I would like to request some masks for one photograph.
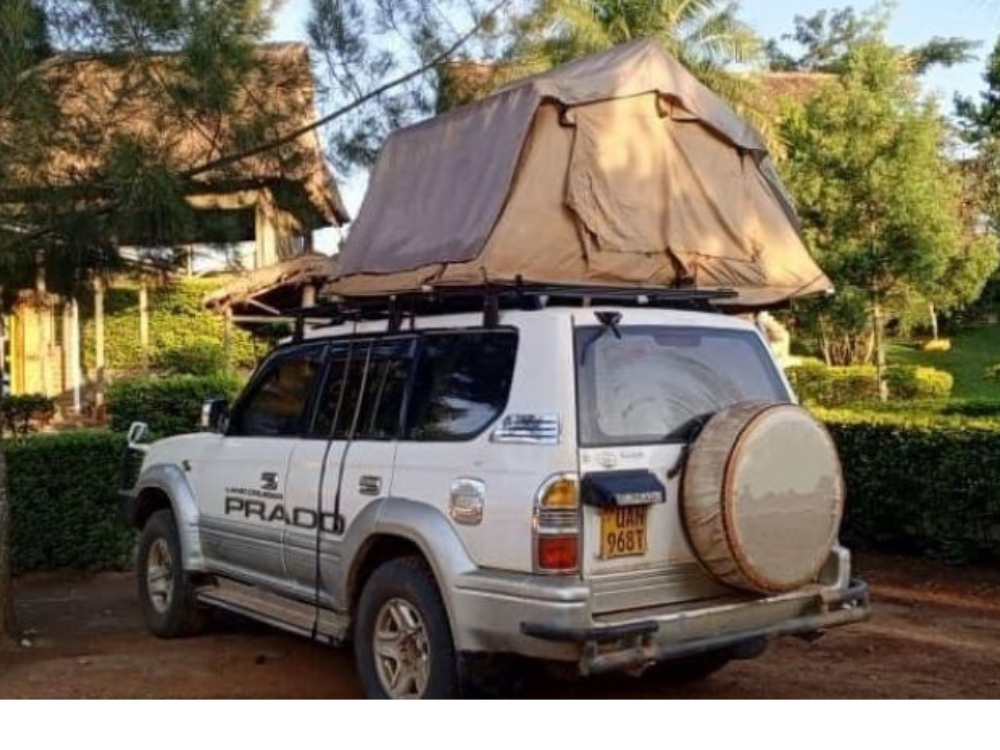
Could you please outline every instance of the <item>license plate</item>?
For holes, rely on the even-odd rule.
[[[612,559],[624,557],[644,555],[646,551],[648,506],[632,506],[634,507],[611,508],[601,509],[601,559]]]

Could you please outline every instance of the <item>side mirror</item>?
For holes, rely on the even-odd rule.
[[[127,435],[128,448],[133,451],[144,453],[148,451],[149,447],[144,441],[148,435],[149,429],[148,424],[141,422],[133,422],[130,426]]]
[[[229,411],[229,404],[227,400],[223,399],[211,399],[204,402],[202,408],[200,422],[200,428],[204,431],[218,432],[220,433],[225,432],[228,425]]]

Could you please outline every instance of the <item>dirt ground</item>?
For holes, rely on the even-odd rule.
[[[1000,697],[1000,568],[952,568],[940,563],[883,556],[859,556],[857,571],[873,585],[876,613],[873,621],[831,632],[813,643],[791,638],[774,643],[761,659],[735,663],[696,687],[672,688],[644,679],[621,676],[568,683],[538,675],[516,695],[523,697],[636,698],[917,698]],[[141,625],[131,574],[71,575],[45,574],[18,581],[21,621],[29,631],[32,647],[0,655],[0,698],[158,697],[360,698],[360,690],[349,649],[333,649],[236,619],[222,619],[205,635],[182,641],[157,641]]]

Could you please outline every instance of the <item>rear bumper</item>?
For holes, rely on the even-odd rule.
[[[839,591],[826,590],[810,597],[794,596],[774,597],[742,604],[728,605],[584,628],[568,628],[533,622],[522,622],[520,631],[527,636],[549,642],[577,644],[581,649],[580,669],[583,674],[594,674],[631,668],[723,649],[735,648],[747,643],[792,635],[806,635],[868,619],[871,615],[867,583],[854,579],[846,589]]]
[[[451,591],[450,604],[457,649],[469,653],[507,653],[574,664],[583,675],[642,667],[655,663],[721,649],[733,649],[735,654],[753,652],[753,646],[783,635],[807,635],[868,619],[871,614],[867,584],[849,578],[849,553],[839,548],[831,557],[831,567],[820,583],[786,594],[760,598],[733,591],[714,598],[682,601],[662,606],[594,614],[592,587],[578,579],[559,579],[480,570],[459,577]]]

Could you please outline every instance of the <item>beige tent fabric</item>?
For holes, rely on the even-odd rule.
[[[523,82],[481,102],[393,135],[382,153],[362,211],[341,255],[340,274],[329,290],[345,296],[413,290],[422,286],[513,282],[645,286],[692,284],[701,288],[730,287],[738,290],[740,306],[767,306],[832,286],[804,248],[793,211],[755,131],[652,42],[637,42]]]

